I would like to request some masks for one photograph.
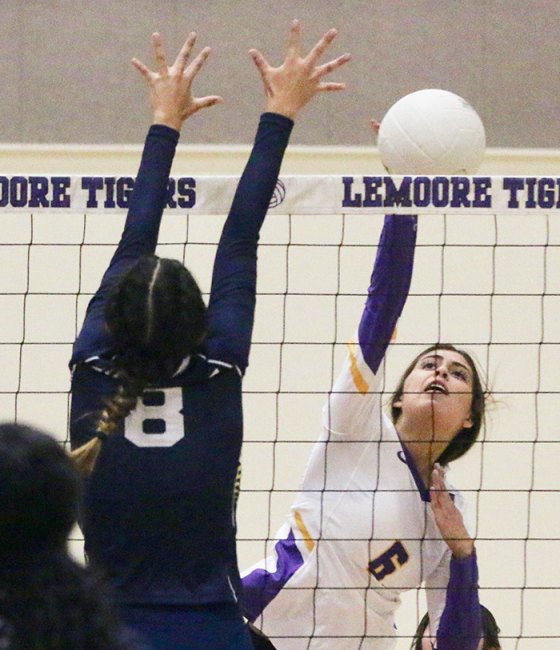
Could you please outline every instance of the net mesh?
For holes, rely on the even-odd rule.
[[[459,192],[450,179],[403,187],[402,181],[376,181],[336,177],[283,178],[262,233],[259,254],[258,299],[250,366],[244,383],[245,423],[242,488],[238,514],[240,567],[245,568],[264,557],[297,492],[309,453],[320,431],[322,404],[343,361],[346,343],[358,326],[385,211],[420,214],[413,284],[388,361],[384,386],[389,391],[410,359],[428,344],[447,341],[468,349],[478,361],[495,396],[482,437],[467,456],[453,464],[450,477],[469,502],[477,542],[482,602],[494,613],[502,631],[503,647],[536,650],[556,649],[560,641],[560,621],[552,614],[560,603],[560,570],[555,553],[560,547],[560,475],[557,470],[560,445],[556,416],[560,406],[560,216],[555,179],[490,179],[476,202],[476,184],[470,178],[467,190]],[[52,189],[34,202],[30,176],[0,183],[0,265],[0,419],[33,423],[54,432],[62,444],[67,442],[69,373],[67,365],[74,338],[123,227],[129,183],[121,182],[120,199],[108,201],[106,188],[120,185],[102,182],[94,200],[82,178],[69,178],[63,206],[52,205]],[[197,179],[194,205],[180,205],[181,179],[175,179],[162,225],[158,254],[183,259],[207,293],[215,249],[236,179],[218,178]],[[421,589],[406,593],[398,617],[398,650],[406,648],[426,605]],[[75,532],[73,549],[80,555],[79,533]],[[51,178],[37,188],[54,187]]]

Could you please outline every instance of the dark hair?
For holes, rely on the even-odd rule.
[[[501,648],[499,637],[500,630],[492,613],[484,606],[480,604],[482,619],[482,633],[484,642],[482,650],[497,649]],[[422,650],[422,640],[429,623],[429,615],[427,612],[420,622],[415,633],[410,650]]]
[[[72,461],[60,445],[48,434],[28,426],[10,423],[0,425],[0,572],[0,646],[12,650],[113,650],[132,647],[113,612],[97,577],[72,559],[66,549],[67,536],[76,520],[81,492],[81,479]]]
[[[93,439],[72,453],[80,471],[88,474],[93,468],[104,437],[117,431],[120,423],[135,406],[138,397],[147,385],[169,377],[177,370],[183,360],[198,348],[206,335],[206,307],[199,286],[189,271],[177,260],[148,255],[139,259],[118,282],[108,300],[105,313],[106,323],[114,339],[115,346],[114,369],[120,384],[118,390],[101,414],[98,425],[100,437]]]
[[[113,335],[116,347],[116,365],[128,375],[145,383],[152,382],[171,375],[178,367],[181,361],[199,346],[206,332],[206,308],[198,285],[186,267],[177,260],[148,255],[141,258],[120,280],[108,300],[105,314],[107,326]]]
[[[27,426],[9,423],[0,425],[0,527],[0,553],[4,555],[39,551],[43,548],[64,548],[67,537],[77,517],[81,480],[67,454],[55,440],[47,434]]]
[[[442,465],[446,465],[464,455],[473,445],[477,439],[484,420],[485,411],[488,392],[484,385],[474,360],[469,353],[450,344],[441,343],[430,346],[415,357],[404,372],[390,400],[392,421],[396,423],[401,413],[401,408],[394,404],[402,398],[405,382],[421,357],[433,351],[443,350],[455,352],[461,355],[470,367],[472,374],[472,393],[471,416],[472,426],[464,428],[458,432],[437,460]]]

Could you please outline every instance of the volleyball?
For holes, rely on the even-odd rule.
[[[439,89],[424,89],[407,95],[399,100],[388,110],[379,127],[377,143],[381,161],[390,174],[435,175],[475,174],[481,164],[485,151],[486,141],[484,125],[478,114],[466,100],[451,92]]]

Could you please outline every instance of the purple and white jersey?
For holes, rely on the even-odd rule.
[[[383,358],[409,290],[415,242],[416,217],[387,216],[357,342],[349,344],[346,362],[323,409],[323,431],[311,454],[301,488],[288,518],[272,545],[270,556],[242,574],[242,603],[247,617],[272,640],[278,650],[390,650],[396,645],[394,615],[400,603],[400,594],[425,582],[432,630],[436,631],[445,605],[451,554],[435,523],[426,488],[389,418],[382,411],[381,380],[383,376]],[[462,511],[463,499],[456,493],[455,502]]]

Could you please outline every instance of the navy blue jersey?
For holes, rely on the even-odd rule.
[[[258,237],[273,192],[293,122],[280,114],[264,113],[261,119],[252,152],[240,182],[216,252],[208,310],[208,336],[199,351],[183,362],[174,375],[145,390],[136,407],[124,421],[120,434],[110,436],[104,443],[92,475],[87,481],[83,515],[85,550],[91,562],[104,568],[121,604],[200,604],[236,601],[239,582],[235,544],[235,485],[243,433],[241,380],[248,363],[256,294],[256,257]],[[104,324],[104,306],[114,284],[141,255],[155,251],[171,163],[179,134],[165,126],[155,125],[149,131],[122,238],[99,288],[87,310],[85,322],[73,350],[71,438],[74,449],[92,437],[105,399],[115,393],[117,383],[112,372],[113,341]]]

